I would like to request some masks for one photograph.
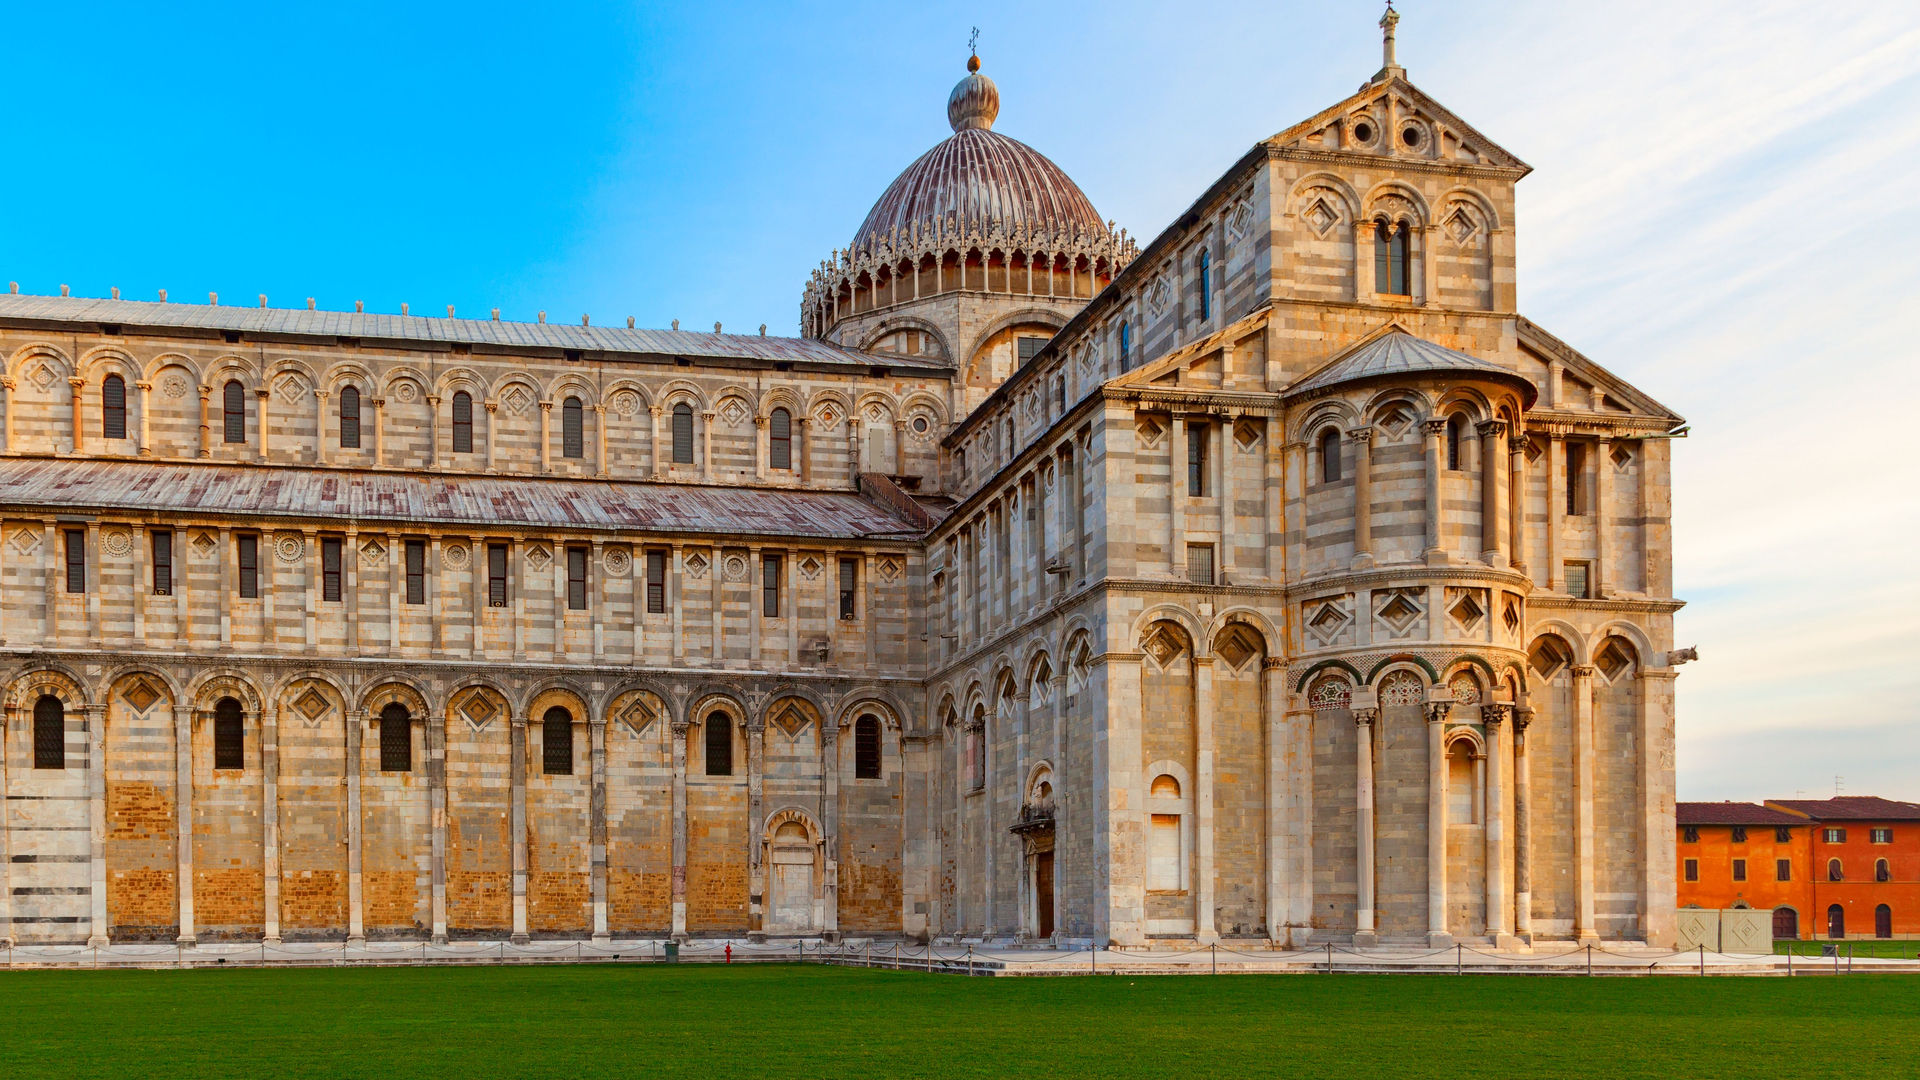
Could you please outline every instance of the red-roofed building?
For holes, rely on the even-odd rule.
[[[1678,904],[1683,907],[1720,908],[1745,907],[1773,909],[1776,938],[1892,937],[1920,934],[1920,805],[1869,796],[1854,796],[1820,800],[1769,800],[1764,804],[1729,802],[1683,802],[1676,804]]]

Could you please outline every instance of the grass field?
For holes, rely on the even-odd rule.
[[[1774,955],[1785,955],[1790,951],[1796,956],[1820,957],[1824,948],[1830,945],[1837,946],[1839,954],[1843,958],[1849,955],[1860,958],[1903,959],[1920,959],[1920,940],[1894,939],[1871,939],[1834,942],[1825,940],[1807,940],[1791,941],[1777,938],[1774,944]]]
[[[281,1077],[985,1077],[1633,1077],[1700,1077],[1913,1076],[1920,1068],[1920,976],[1776,979],[1337,975],[977,979],[820,966],[684,966],[57,972],[0,973],[0,1076]]]

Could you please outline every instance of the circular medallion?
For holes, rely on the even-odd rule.
[[[282,535],[275,543],[275,548],[279,558],[282,562],[291,564],[299,562],[304,552],[304,544],[301,537],[293,535]]]

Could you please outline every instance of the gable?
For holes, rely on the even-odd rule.
[[[1676,424],[1684,421],[1681,416],[1524,317],[1517,319],[1518,342],[1522,355],[1543,364],[1556,363],[1562,365],[1562,394],[1576,393],[1589,396],[1593,412],[1662,418]]]
[[[1514,180],[1532,170],[1529,166],[1397,74],[1363,86],[1358,93],[1265,141],[1270,149],[1342,153],[1404,162],[1425,160],[1441,164],[1485,167],[1515,172]]]

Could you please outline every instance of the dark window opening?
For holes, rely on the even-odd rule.
[[[566,549],[567,565],[567,601],[569,610],[585,610],[587,606],[587,561],[588,551],[585,547],[571,546]]]
[[[1118,331],[1118,346],[1120,357],[1120,367],[1122,371],[1130,370],[1131,366],[1130,354],[1131,348],[1131,339],[1130,322],[1123,321],[1120,325]]]
[[[858,565],[856,559],[844,558],[839,561],[839,617],[843,620],[852,620],[856,618]]]
[[[1792,880],[1791,863],[1791,859],[1776,859],[1776,880],[1783,882]]]
[[[1876,860],[1875,869],[1875,882],[1884,883],[1891,881],[1890,865],[1888,860],[1884,859]]]
[[[1700,833],[1698,827],[1694,826],[1687,826],[1683,828],[1682,841],[1686,843],[1698,843],[1700,840]]]
[[[1886,939],[1892,937],[1892,918],[1890,906],[1886,904],[1879,904],[1875,910],[1875,938]]]
[[[1211,261],[1210,251],[1202,249],[1197,256],[1197,265],[1199,317],[1202,321],[1212,318],[1212,298]]]
[[[1188,544],[1187,549],[1187,577],[1193,583],[1210,585],[1215,583],[1214,547],[1210,544]]]
[[[855,779],[879,779],[882,775],[882,750],[880,721],[872,715],[862,715],[855,722]]]
[[[425,604],[426,587],[426,542],[422,540],[406,540],[405,545],[405,602],[409,604]]]
[[[1446,427],[1446,439],[1447,469],[1456,471],[1464,468],[1462,457],[1463,453],[1465,419],[1456,413],[1448,419]]]
[[[576,397],[569,397],[564,401],[562,409],[563,443],[563,457],[580,460],[584,455],[583,410],[581,401]]]
[[[1732,880],[1736,882],[1745,882],[1747,879],[1747,863],[1745,859],[1734,859],[1732,862]]]
[[[151,538],[152,562],[152,595],[163,596],[172,595],[173,573],[173,533],[165,531],[155,531]]]
[[[787,409],[777,408],[771,411],[769,419],[769,466],[774,469],[791,470],[792,466],[791,443],[791,416]]]
[[[488,602],[490,607],[503,608],[508,604],[507,574],[508,568],[508,546],[504,544],[489,544],[487,548],[488,568]]]
[[[1735,843],[1743,843],[1747,841],[1747,830],[1742,826],[1736,826],[1731,829],[1731,841]]]
[[[322,569],[322,600],[326,602],[338,602],[342,600],[342,540],[338,538],[322,538],[321,543]]]
[[[1791,827],[1781,826],[1775,828],[1775,838],[1777,843],[1787,843],[1791,842]]]
[[[731,776],[733,772],[732,763],[732,735],[729,717],[720,713],[713,713],[706,718],[704,735],[706,776]]]
[[[1565,514],[1573,516],[1584,515],[1587,511],[1586,486],[1586,447],[1583,443],[1568,441],[1565,445],[1565,481],[1566,485]]]
[[[1686,859],[1684,862],[1684,880],[1691,882],[1696,882],[1699,880],[1698,873],[1698,859]]]
[[[102,436],[107,439],[126,439],[126,400],[124,380],[118,374],[109,374],[102,382]]]
[[[40,696],[34,707],[34,769],[63,769],[65,765],[65,733],[64,704],[60,699],[49,694]]]
[[[87,586],[86,561],[86,536],[84,530],[65,530],[64,539],[66,562],[66,592],[71,593],[85,593]]]
[[[672,462],[678,464],[692,464],[694,460],[693,437],[693,413],[690,405],[683,402],[674,406],[672,414]]]
[[[763,616],[771,618],[780,617],[780,579],[782,559],[776,555],[763,555]]]
[[[665,585],[667,553],[663,551],[648,551],[646,555],[646,611],[651,614],[665,613]]]
[[[1375,290],[1379,293],[1400,296],[1410,296],[1408,277],[1409,232],[1407,226],[1393,227],[1384,221],[1376,223],[1375,238]]]
[[[361,448],[361,434],[360,430],[361,412],[360,394],[356,387],[347,386],[341,389],[339,415],[339,443],[342,448]]]
[[[470,394],[465,391],[456,391],[452,398],[452,448],[455,453],[472,453],[472,400]]]
[[[1828,880],[1831,882],[1838,882],[1844,880],[1842,864],[1838,858],[1829,860],[1827,871]]]
[[[1832,904],[1828,910],[1828,937],[1834,939],[1841,939],[1845,937],[1845,910],[1840,904]]]
[[[241,598],[253,599],[259,597],[259,589],[258,536],[250,534],[243,534],[236,537],[239,594]]]
[[[409,710],[403,704],[393,703],[383,707],[379,719],[380,737],[380,769],[384,772],[412,772],[411,720]]]
[[[1207,444],[1210,432],[1209,425],[1189,423],[1187,427],[1187,465],[1188,495],[1198,497],[1206,495]]]
[[[542,722],[542,770],[545,775],[571,775],[573,771],[573,718],[569,710],[560,706],[554,706],[545,711]]]
[[[1043,350],[1049,339],[1044,337],[1021,336],[1016,338],[1017,356],[1017,367],[1024,367],[1037,355]]]
[[[1322,484],[1338,483],[1342,478],[1342,459],[1340,433],[1334,429],[1326,429],[1319,438],[1319,450],[1321,461]]]
[[[219,700],[214,707],[214,769],[219,770],[245,769],[244,738],[244,714],[240,704],[235,698],[227,697]]]
[[[225,384],[223,392],[224,438],[225,443],[243,443],[247,442],[244,389],[239,381],[230,381]]]

